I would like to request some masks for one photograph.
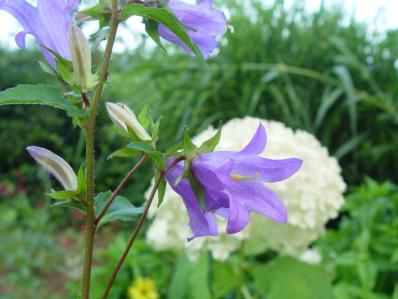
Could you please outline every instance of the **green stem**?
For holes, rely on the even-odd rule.
[[[83,270],[82,285],[81,299],[89,299],[92,262],[95,230],[94,199],[95,192],[94,185],[94,134],[97,114],[103,89],[107,76],[110,60],[118,26],[118,0],[112,0],[112,17],[111,24],[103,59],[99,73],[99,82],[94,91],[93,100],[91,104],[91,108],[86,131],[86,169],[87,190],[86,203],[87,207],[86,228],[85,251]]]
[[[94,224],[97,225],[106,213],[109,208],[116,197],[120,192],[121,190],[126,184],[128,180],[141,166],[144,163],[148,156],[145,153],[140,160],[137,163],[127,174],[120,183],[114,191],[103,209],[100,214],[95,220]]]
[[[242,293],[242,289],[244,285],[245,275],[244,262],[245,264],[245,252],[244,250],[245,244],[243,240],[240,245],[239,252],[238,270],[239,272],[237,287],[236,292],[236,297],[237,299],[241,299],[243,294]]]
[[[152,203],[157,190],[159,186],[163,179],[165,173],[185,158],[182,157],[178,158],[168,165],[168,167],[158,176],[152,189],[148,200],[143,213],[140,218],[135,228],[132,236],[129,241],[127,246],[110,277],[105,290],[101,298],[103,299],[107,299],[115,279],[123,264],[136,239],[138,235],[147,216],[150,207]]]

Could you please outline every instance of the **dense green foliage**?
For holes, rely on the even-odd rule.
[[[111,97],[124,99],[137,107],[148,102],[158,114],[163,116],[163,139],[169,143],[180,139],[185,124],[199,132],[211,124],[217,124],[221,120],[250,115],[281,121],[294,128],[302,128],[316,135],[344,165],[344,175],[348,182],[360,182],[364,174],[384,179],[398,179],[397,172],[393,170],[398,167],[395,157],[398,150],[398,103],[396,97],[398,90],[398,80],[396,64],[398,57],[398,32],[371,34],[366,26],[350,21],[347,26],[343,12],[322,9],[314,14],[308,14],[299,6],[286,11],[283,7],[283,1],[277,1],[272,8],[263,8],[260,1],[252,1],[254,9],[243,9],[244,4],[238,1],[229,1],[227,6],[231,8],[231,25],[234,29],[223,40],[219,55],[205,66],[201,62],[182,55],[167,56],[159,50],[153,51],[147,58],[139,48],[135,56],[122,58],[112,81]]]

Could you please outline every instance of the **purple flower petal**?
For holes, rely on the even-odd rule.
[[[231,173],[234,166],[231,160],[225,159],[222,161],[216,161],[221,164],[214,163],[216,162],[212,159],[212,154],[204,154],[193,160],[192,165],[192,169],[195,176],[202,185],[207,189],[218,191],[222,191],[219,186],[230,184],[231,180]]]
[[[69,28],[72,24],[72,19],[71,12],[79,4],[80,0],[68,0],[66,3],[65,0],[39,0],[36,8],[24,0],[0,0],[0,9],[9,13],[15,17],[25,30],[17,34],[16,39],[17,46],[24,48],[25,44],[25,37],[28,33],[34,36],[38,45],[42,46],[41,50],[46,59],[53,68],[55,68],[55,58],[46,48],[53,50],[65,59],[70,60],[71,56],[68,41],[68,32]]]
[[[190,30],[186,30],[192,40],[199,48],[203,55],[206,59],[210,57],[213,51],[217,46],[217,37],[222,35],[226,32],[227,24],[225,16],[221,11],[212,8],[212,1],[207,0],[198,1],[196,6],[194,5],[177,0],[169,0],[168,5],[169,9],[173,12],[179,21]],[[182,47],[185,51],[191,55],[194,53],[172,32],[166,27],[160,24],[158,30],[161,37],[169,41]]]
[[[287,212],[285,207],[283,203],[277,194],[273,191],[265,187],[261,183],[254,181],[239,181],[231,188],[232,190],[233,197],[248,209],[248,211],[254,211],[281,223],[287,223]]]
[[[242,176],[251,177],[255,177],[261,181],[266,182],[276,182],[284,180],[295,174],[301,167],[303,160],[295,158],[276,160],[264,158],[255,156],[240,155],[234,158],[234,166],[233,173]]]
[[[252,138],[248,145],[245,146],[240,152],[240,154],[247,155],[257,155],[261,154],[264,150],[265,146],[266,146],[267,138],[266,132],[264,126],[260,123],[257,129],[255,134]]]
[[[227,226],[226,231],[229,234],[233,234],[238,232],[242,230],[248,223],[250,218],[250,214],[246,207],[241,204],[236,198],[234,194],[232,194],[228,191],[225,192],[228,194],[229,200],[228,217],[227,215],[228,222]]]
[[[175,166],[168,171],[165,175],[166,179],[175,192],[177,192],[183,199],[184,204],[187,210],[189,218],[189,225],[194,235],[188,239],[191,240],[197,237],[204,236],[216,236],[218,233],[216,224],[213,213],[204,213],[201,208],[199,201],[197,200],[187,179],[183,179],[176,185],[177,180],[183,173],[184,162],[181,162]]]

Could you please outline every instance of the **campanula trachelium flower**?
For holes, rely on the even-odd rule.
[[[302,165],[302,160],[294,158],[275,160],[257,156],[263,152],[267,138],[265,128],[260,124],[254,136],[247,146],[239,152],[222,151],[200,154],[191,161],[191,172],[203,188],[205,201],[205,208],[202,207],[194,192],[188,179],[180,179],[184,170],[184,161],[179,163],[168,171],[165,176],[171,186],[183,199],[189,218],[189,225],[193,233],[191,239],[202,236],[217,236],[218,232],[215,214],[227,219],[226,233],[231,234],[239,232],[249,223],[251,212],[256,212],[281,223],[287,223],[287,214],[286,209],[282,201],[275,192],[265,186],[265,183],[271,183],[284,180],[296,173]]]

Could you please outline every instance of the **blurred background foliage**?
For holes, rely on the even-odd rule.
[[[293,128],[300,128],[314,134],[339,160],[349,191],[345,208],[338,222],[317,242],[324,259],[322,266],[333,285],[333,294],[338,299],[352,298],[371,299],[398,298],[398,234],[398,192],[395,184],[384,181],[398,182],[398,30],[374,33],[365,25],[348,18],[344,11],[337,9],[323,9],[309,14],[299,2],[290,9],[286,9],[283,1],[276,1],[272,7],[263,7],[260,0],[245,2],[230,0],[224,3],[229,12],[230,30],[222,40],[218,55],[205,66],[171,46],[166,54],[150,45],[145,37],[134,51],[116,54],[113,59],[110,80],[104,99],[114,101],[121,101],[138,110],[145,104],[149,104],[155,117],[162,117],[161,147],[165,148],[180,139],[184,126],[189,126],[193,133],[198,133],[210,125],[248,115],[280,121]],[[2,298],[68,298],[65,294],[75,295],[78,289],[77,275],[73,274],[80,266],[78,256],[81,219],[69,211],[50,209],[46,198],[42,196],[51,186],[48,176],[35,165],[25,152],[25,146],[33,144],[47,147],[59,153],[77,169],[82,158],[84,145],[78,129],[71,128],[69,121],[62,112],[42,107],[1,107],[0,112],[0,245],[1,274],[0,292]],[[257,277],[257,267],[265,267],[275,275],[274,283],[281,283],[276,269],[297,269],[297,273],[308,273],[308,277],[315,277],[318,270],[308,269],[297,262],[281,258],[275,261],[280,267],[261,263],[270,256],[250,257],[245,268],[246,278],[237,276],[240,265],[238,258],[232,258],[230,263],[214,263],[209,266],[207,257],[201,257],[195,267],[185,260],[178,260],[174,276],[167,270],[174,266],[176,257],[152,252],[141,242],[120,275],[112,298],[124,298],[132,277],[151,275],[156,281],[162,298],[207,298],[207,293],[186,297],[176,285],[197,288],[192,281],[180,280],[192,269],[201,269],[196,276],[216,298],[234,298],[233,283],[247,278],[247,290],[256,290],[253,299],[272,292],[269,298],[286,299],[287,294],[273,294],[271,285],[264,284],[261,276]],[[97,166],[98,190],[112,189],[131,165],[122,160],[106,161],[107,156],[125,142],[115,134],[102,106],[97,133]],[[51,80],[38,66],[39,53],[34,51],[0,49],[0,90],[24,83],[45,83]],[[125,234],[120,234],[110,243],[108,239],[100,240],[98,258],[106,261],[95,268],[94,279],[100,286],[111,269],[111,263],[121,251],[126,241]],[[151,173],[147,167],[140,174],[147,179],[133,180],[125,192],[133,202],[140,204]],[[40,294],[23,293],[29,289],[41,289]],[[41,288],[49,282],[59,288]],[[144,258],[137,263],[137,253],[144,254]],[[64,231],[66,224],[72,224],[72,230]],[[201,273],[208,273],[212,279],[203,278]],[[114,234],[112,228],[106,236]]]

